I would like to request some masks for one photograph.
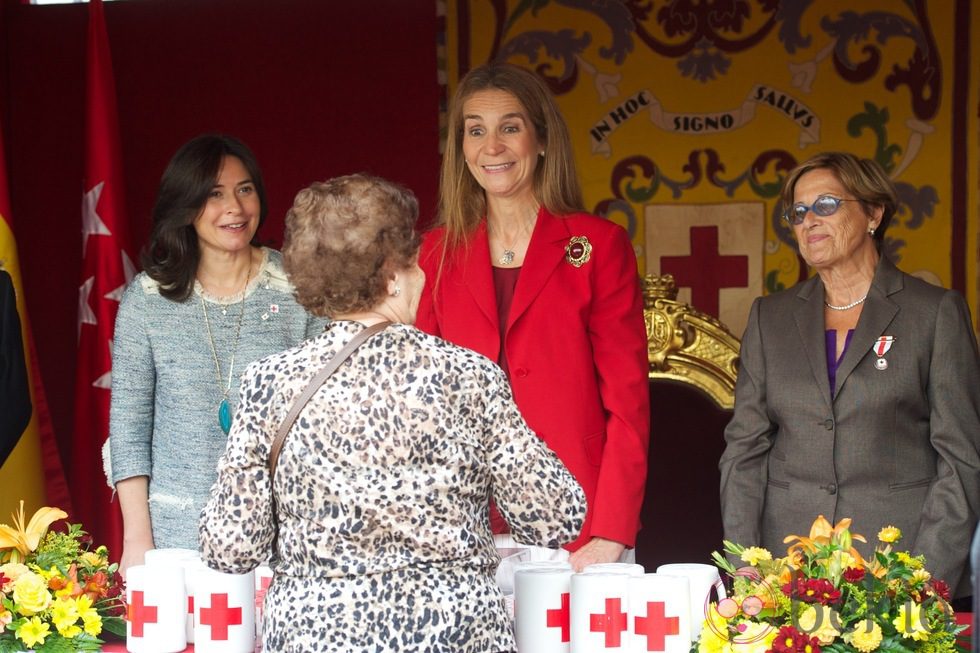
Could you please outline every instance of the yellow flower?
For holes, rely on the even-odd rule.
[[[809,636],[817,638],[821,645],[831,644],[841,633],[839,629],[840,619],[836,612],[828,606],[820,605],[811,605],[802,612],[798,620],[798,629]]]
[[[61,589],[55,591],[55,597],[60,599],[63,598],[70,598],[74,594],[75,586],[73,582],[69,580],[65,584]]]
[[[913,572],[911,582],[916,585],[923,584],[931,579],[931,573],[924,569],[915,569]]]
[[[35,513],[25,527],[24,510],[24,503],[21,499],[19,512],[12,515],[16,527],[0,524],[0,549],[9,549],[5,555],[13,562],[20,562],[30,553],[36,550],[41,539],[53,522],[67,517],[67,513],[59,509],[51,507],[42,507]]]
[[[59,599],[54,602],[51,608],[51,619],[59,633],[66,637],[71,637],[64,632],[74,625],[78,620],[80,615],[75,602],[69,599]]]
[[[922,606],[918,604],[907,602],[899,607],[898,614],[892,621],[897,631],[902,634],[903,638],[910,638],[916,641],[925,641],[929,636],[929,632],[922,620]]]
[[[92,610],[92,611],[83,613],[82,616],[84,631],[88,634],[94,636],[99,636],[102,630],[102,622],[101,618],[96,611]]]
[[[74,601],[77,610],[80,615],[84,615],[89,612],[94,612],[93,603],[92,599],[87,594],[80,594]]]
[[[58,631],[60,635],[66,639],[71,639],[78,636],[82,633],[82,628],[77,625],[72,624],[63,629],[59,628]]]
[[[732,653],[763,653],[771,648],[773,642],[778,633],[777,629],[765,622],[748,621],[743,624],[744,628],[734,639],[732,643]]]
[[[30,616],[46,610],[51,602],[51,597],[44,579],[32,572],[28,572],[18,577],[14,584],[13,599],[18,611],[25,616]]]
[[[94,636],[98,636],[102,630],[102,622],[101,617],[93,606],[92,600],[86,595],[82,594],[74,600],[76,608],[83,622],[85,632]]]
[[[719,613],[715,604],[711,604],[701,630],[698,646],[698,653],[727,653],[731,649],[728,635],[728,621]]]
[[[107,560],[103,557],[92,551],[86,551],[79,556],[80,561],[87,566],[92,567],[102,567],[107,565]]]
[[[889,544],[897,542],[901,538],[902,534],[899,528],[889,525],[880,530],[877,536],[880,542]]]
[[[49,581],[53,578],[62,577],[60,570],[56,566],[52,565],[49,570],[44,570],[36,567],[38,573],[45,581]]]
[[[38,617],[34,616],[25,620],[15,633],[16,637],[23,641],[29,648],[44,643],[45,638],[50,634],[50,628],[49,624],[43,622]]]
[[[750,565],[755,566],[761,561],[768,561],[772,560],[772,555],[767,549],[759,547],[749,547],[743,551],[740,557],[742,561],[746,562]]]
[[[913,570],[923,568],[923,563],[921,557],[916,556],[916,557],[911,556],[908,552],[900,551],[895,554],[898,561]]]
[[[870,618],[868,620],[856,623],[854,629],[844,635],[844,640],[862,653],[870,653],[878,648],[883,638],[883,634],[880,626]]]

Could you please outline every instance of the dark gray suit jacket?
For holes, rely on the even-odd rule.
[[[883,257],[877,268],[860,320],[837,372],[835,397],[831,399],[826,358],[823,284],[816,276],[791,289],[755,300],[743,339],[733,418],[726,429],[726,449],[720,461],[722,509],[726,539],[746,545],[762,545],[777,555],[784,555],[783,537],[790,534],[806,535],[813,520],[821,514],[834,523],[845,517],[853,517],[852,532],[866,536],[869,545],[857,547],[866,555],[872,550],[880,527],[898,525],[904,536],[898,547],[926,556],[926,567],[955,591],[961,582],[968,594],[968,574],[963,574],[980,508],[980,362],[967,305],[959,294],[906,275]],[[880,336],[894,336],[885,369],[879,369],[873,347]]]

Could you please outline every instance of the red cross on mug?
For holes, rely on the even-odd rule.
[[[132,591],[132,599],[128,607],[127,618],[131,624],[131,636],[136,637],[144,637],[144,625],[147,623],[157,623],[158,617],[158,610],[156,606],[148,606],[144,604],[144,592],[139,590]]]
[[[242,625],[242,607],[229,608],[228,603],[228,593],[219,593],[210,595],[210,608],[200,607],[199,624],[211,626],[211,641],[228,640],[228,626]]]
[[[639,635],[646,635],[646,651],[664,651],[666,647],[666,636],[679,635],[679,616],[666,617],[665,602],[647,602],[647,617],[635,616],[634,632]]]
[[[561,607],[557,609],[547,609],[546,614],[546,626],[549,628],[561,628],[561,642],[566,643],[570,641],[570,593],[561,593]]]
[[[605,613],[590,613],[590,632],[601,632],[605,634],[605,639],[604,643],[606,648],[617,648],[621,646],[621,634],[628,629],[628,619],[626,613],[621,611],[621,598],[606,598],[605,603]]]

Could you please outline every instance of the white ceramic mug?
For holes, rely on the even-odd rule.
[[[649,651],[661,651],[665,653],[688,653],[691,647],[689,583],[686,577],[658,574],[646,574],[631,577],[629,581],[629,606],[630,616],[626,650],[630,653],[645,653]]]
[[[718,601],[726,597],[726,591],[718,570],[714,565],[695,563],[672,563],[662,565],[657,568],[657,574],[685,577],[689,582],[690,593],[689,597],[691,614],[690,627],[691,642],[699,637],[707,612],[708,605],[712,602],[712,591],[716,592]]]

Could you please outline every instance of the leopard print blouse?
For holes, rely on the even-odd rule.
[[[405,325],[393,325],[366,341],[316,393],[295,423],[282,449],[272,494],[267,468],[271,441],[293,401],[332,354],[363,328],[358,322],[332,322],[321,336],[250,365],[242,377],[240,405],[201,524],[201,553],[211,568],[241,574],[270,559],[276,575],[264,601],[263,644],[267,651],[414,651],[459,653],[513,650],[511,625],[493,577],[498,559],[489,528],[488,502],[492,497],[520,542],[556,548],[578,536],[586,511],[585,495],[571,474],[525,423],[513,401],[508,382],[500,369],[485,357]]]

